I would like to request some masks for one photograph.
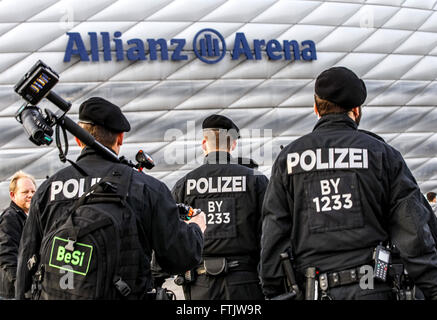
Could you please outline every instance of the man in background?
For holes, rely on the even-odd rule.
[[[0,299],[10,299],[14,298],[15,292],[15,285],[17,265],[18,248],[22,232],[30,206],[31,201],[36,189],[36,184],[33,177],[21,171],[17,171],[12,177],[9,187],[9,193],[11,201],[9,207],[4,210],[0,217]]]

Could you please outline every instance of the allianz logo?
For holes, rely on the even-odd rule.
[[[244,33],[238,31],[235,35],[233,46],[229,49],[223,36],[216,29],[206,28],[197,32],[193,39],[191,48],[187,47],[187,40],[176,38],[168,40],[162,38],[156,39],[151,38],[143,40],[138,38],[123,40],[121,31],[116,31],[112,35],[108,32],[88,32],[88,39],[84,39],[79,32],[67,32],[68,39],[63,62],[69,62],[75,55],[82,61],[100,61],[102,55],[104,61],[112,61],[111,49],[115,49],[115,61],[122,61],[126,59],[132,61],[151,60],[149,61],[164,60],[180,61],[190,59],[186,53],[191,52],[201,61],[208,64],[214,64],[220,62],[228,53],[232,60],[244,59],[251,60],[263,60],[266,56],[270,60],[310,61],[317,60],[317,53],[314,41],[310,40],[299,42],[295,40],[255,39],[249,41]]]

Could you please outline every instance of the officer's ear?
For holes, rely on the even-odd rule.
[[[124,135],[124,132],[122,132],[118,134],[117,137],[117,143],[120,147],[123,143]]]
[[[355,114],[359,115],[361,113],[361,109],[360,106],[358,106],[352,109]]]
[[[12,191],[10,191],[9,195],[10,193],[10,199],[13,201],[15,201],[15,193]]]
[[[320,114],[319,114],[315,101],[314,104],[314,112],[318,118],[320,118]]]
[[[201,144],[202,146],[203,151],[206,152],[207,152],[207,148],[206,143],[207,145],[207,139],[204,137]]]
[[[74,137],[77,144],[77,145],[83,149],[84,148],[84,144],[76,137]]]
[[[361,111],[359,106],[352,108],[351,110],[356,120],[357,118],[359,119],[361,115]]]
[[[237,144],[237,140],[233,140],[230,150],[231,152],[235,150]]]

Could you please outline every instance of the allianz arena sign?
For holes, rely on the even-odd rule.
[[[90,61],[95,62],[100,61],[99,48],[102,48],[104,61],[112,61],[111,44],[115,47],[116,61],[128,60],[132,61],[147,60],[170,60],[175,61],[188,60],[187,51],[193,51],[195,56],[204,63],[214,64],[220,61],[228,54],[233,61],[244,58],[248,60],[261,60],[266,56],[261,53],[265,51],[267,57],[271,60],[279,60],[308,61],[317,60],[316,47],[314,41],[310,40],[299,42],[295,40],[255,39],[249,41],[244,33],[236,32],[233,46],[228,48],[223,36],[216,29],[206,28],[197,32],[193,39],[191,48],[187,47],[187,39],[175,38],[168,40],[161,38],[144,40],[137,38],[130,39],[125,42],[121,39],[122,33],[118,31],[114,32],[112,36],[109,32],[88,32],[88,39],[76,32],[67,32],[68,39],[63,62],[69,62],[73,56],[77,56],[82,61]]]

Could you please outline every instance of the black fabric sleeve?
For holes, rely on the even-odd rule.
[[[25,299],[25,293],[30,290],[32,282],[32,275],[27,266],[27,262],[34,254],[38,255],[41,241],[42,241],[42,237],[39,222],[39,204],[36,200],[40,198],[40,193],[43,188],[40,187],[35,194],[32,200],[27,220],[24,226],[18,252],[17,279],[16,278],[15,299]]]
[[[203,235],[199,226],[194,223],[188,224],[182,221],[179,217],[179,210],[168,188],[162,183],[159,189],[150,194],[152,206],[152,218],[151,222],[152,232],[152,248],[154,249],[156,259],[162,269],[171,274],[176,274],[184,272],[196,266],[200,263],[203,246]]]
[[[389,229],[392,242],[397,246],[404,262],[409,275],[414,279],[415,283],[424,293],[427,298],[437,298],[437,257],[435,237],[437,233],[435,217],[430,207],[423,196],[413,176],[399,152],[392,150],[389,158],[390,166],[390,202]]]
[[[283,176],[288,174],[277,159],[272,169],[272,174],[265,193],[262,212],[263,216],[261,244],[261,276],[263,293],[266,297],[270,298],[284,292],[284,276],[281,268],[280,259],[280,253],[285,252],[291,245],[290,236],[291,238],[292,221],[291,217],[293,208],[291,197],[285,185]]]

